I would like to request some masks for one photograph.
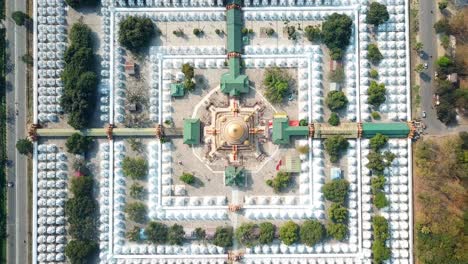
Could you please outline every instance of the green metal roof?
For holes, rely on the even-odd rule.
[[[221,80],[220,86],[222,92],[231,96],[238,96],[244,93],[248,93],[249,89],[249,81],[247,76],[240,74],[240,58],[229,58],[229,68],[230,66],[229,72],[222,75]]]
[[[224,175],[225,179],[225,185],[228,186],[240,186],[244,185],[245,181],[245,173],[244,168],[240,167],[231,166],[227,166],[225,169]]]
[[[362,123],[362,134],[364,138],[370,138],[374,136],[378,133],[385,135],[391,138],[402,138],[407,137],[410,132],[410,128],[407,123],[401,122],[396,122],[392,123]]]
[[[200,120],[198,119],[184,119],[183,134],[183,143],[186,144],[199,144],[200,142],[201,127]]]
[[[226,14],[227,32],[227,52],[235,52],[242,53],[242,33],[241,31],[243,26],[243,22],[241,10],[235,9],[229,9]]]
[[[171,96],[176,97],[183,97],[185,95],[185,91],[184,86],[182,83],[171,83],[170,86]]]
[[[289,119],[285,117],[278,117],[273,119],[273,123],[272,140],[274,144],[289,144],[291,139],[289,138],[292,136],[306,136],[309,134],[309,130],[308,126],[298,126],[290,127],[289,124]]]

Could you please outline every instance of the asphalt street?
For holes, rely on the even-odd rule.
[[[426,111],[427,115],[423,120],[427,127],[426,132],[429,134],[443,134],[460,131],[468,129],[468,126],[464,125],[457,125],[452,127],[448,127],[437,119],[436,109],[433,105],[433,96],[435,92],[435,83],[434,74],[436,70],[434,63],[438,56],[444,54],[437,54],[437,36],[432,25],[437,21],[436,12],[439,12],[438,8],[434,0],[425,0],[423,1],[419,1],[420,5],[419,16],[419,38],[423,45],[424,54],[422,63],[428,63],[428,68],[425,72],[421,74],[421,83],[420,87],[421,97],[421,111]]]
[[[15,11],[21,11],[26,12],[26,4],[25,0],[8,0],[6,3],[6,13],[5,26],[7,30],[7,67],[9,70],[6,77],[7,85],[7,111],[8,115],[7,134],[7,153],[9,161],[8,163],[7,174],[8,181],[14,182],[14,187],[7,190],[7,231],[8,235],[7,242],[7,259],[8,263],[24,264],[29,262],[29,256],[28,243],[29,239],[28,232],[28,221],[30,217],[28,213],[27,163],[27,158],[17,153],[15,146],[17,140],[26,137],[27,106],[26,85],[26,65],[22,62],[21,58],[26,52],[27,31],[25,27],[16,26],[14,22],[11,18],[11,13]]]

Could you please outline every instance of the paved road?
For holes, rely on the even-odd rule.
[[[435,85],[434,78],[435,67],[434,62],[438,56],[437,51],[437,44],[436,39],[437,37],[433,28],[434,23],[437,21],[436,14],[439,11],[434,0],[426,0],[420,1],[419,20],[419,37],[424,46],[424,62],[428,63],[428,69],[421,76],[421,110],[427,112],[427,117],[423,121],[427,127],[426,132],[430,134],[443,134],[460,131],[468,129],[468,126],[459,125],[452,127],[448,127],[438,120],[436,112],[433,106],[433,95],[435,91],[434,89]]]
[[[7,230],[8,234],[7,249],[7,263],[25,264],[29,262],[28,249],[28,221],[29,217],[28,212],[27,165],[27,159],[16,152],[15,145],[17,140],[26,136],[27,97],[26,96],[26,66],[21,60],[21,56],[26,53],[26,31],[25,27],[17,27],[11,19],[11,13],[14,11],[21,11],[26,12],[26,0],[8,0],[6,3],[6,17],[5,26],[7,30],[7,54],[8,64],[11,65],[11,71],[6,75],[7,83],[7,104],[9,119],[7,133],[7,153],[10,165],[7,171],[8,181],[15,182],[15,188],[8,188],[7,195],[7,206],[8,210],[7,221]],[[14,116],[17,108],[18,115]]]

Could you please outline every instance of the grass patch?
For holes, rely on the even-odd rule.
[[[412,96],[413,104],[415,108],[419,108],[420,106],[420,101],[421,99],[419,91],[420,91],[420,86],[418,85],[413,85],[411,89],[412,92]]]

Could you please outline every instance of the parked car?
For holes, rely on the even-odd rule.
[[[14,183],[13,182],[9,182],[8,181],[7,186],[11,188],[14,187]]]
[[[422,114],[422,118],[426,118],[426,111],[423,111]]]
[[[428,69],[428,63],[424,63],[424,69]]]

